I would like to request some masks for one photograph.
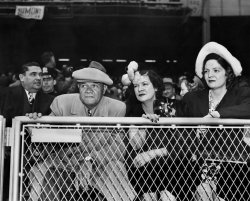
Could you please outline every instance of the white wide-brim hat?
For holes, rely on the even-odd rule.
[[[76,79],[78,83],[79,82],[83,82],[87,81],[98,82],[103,83],[107,85],[112,85],[113,83],[113,82],[110,77],[106,74],[106,69],[99,63],[95,61],[92,61],[89,66],[89,67],[84,68],[79,70],[74,71],[72,75],[72,77]]]
[[[202,78],[203,76],[202,71],[203,73],[203,64],[204,60],[208,54],[213,53],[217,54],[226,60],[231,66],[236,77],[241,75],[242,69],[242,67],[238,59],[237,59],[223,46],[215,42],[210,42],[206,44],[205,44],[200,51],[197,57],[195,67],[195,71],[198,77]]]

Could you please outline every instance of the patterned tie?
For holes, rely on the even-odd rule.
[[[28,100],[30,104],[33,104],[34,98],[33,99],[33,95],[30,91],[28,94]]]
[[[92,113],[90,109],[88,109],[87,112],[88,112],[88,116],[92,116]]]

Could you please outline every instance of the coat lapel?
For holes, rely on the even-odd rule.
[[[78,96],[77,97],[76,95],[72,101],[71,111],[71,115],[76,116],[87,116],[86,112],[86,108],[85,107]]]
[[[201,117],[202,117],[208,114],[209,110],[209,105],[208,90],[205,90],[201,92],[199,98],[198,96],[199,100],[197,106],[193,106],[195,107],[199,107],[199,109],[195,111],[199,112],[198,111],[201,113],[199,114],[195,114],[196,117],[197,115]]]

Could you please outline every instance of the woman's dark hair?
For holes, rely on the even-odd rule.
[[[226,82],[226,86],[228,90],[229,89],[231,88],[236,77],[233,71],[232,67],[224,58],[219,55],[215,53],[212,53],[208,54],[205,58],[203,62],[203,70],[202,75],[203,73],[203,79],[204,77],[204,71],[205,65],[208,60],[215,60],[225,69],[227,78]]]
[[[194,79],[193,81],[195,74],[194,73],[188,72],[184,72],[183,76],[185,76],[187,81],[190,83],[194,83]]]
[[[147,75],[152,84],[155,89],[157,89],[156,94],[156,99],[158,99],[162,97],[162,94],[164,89],[164,85],[162,79],[155,71],[151,70],[142,70],[138,72],[142,75]]]
[[[141,70],[139,71],[140,75],[147,75],[153,86],[157,90],[155,96],[156,94],[156,99],[163,99],[162,94],[164,89],[164,85],[162,79],[155,71],[151,70]],[[126,102],[127,102],[130,108],[128,109],[130,110],[133,108],[138,108],[138,105],[142,104],[137,100],[134,90],[134,88],[133,84],[131,84],[128,89],[128,98]]]

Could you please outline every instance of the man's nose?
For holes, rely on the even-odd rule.
[[[40,79],[41,81],[42,77],[40,74],[37,74],[36,77],[36,79]]]
[[[89,92],[87,93],[92,92],[93,92],[93,89],[89,86],[87,86],[86,92]]]

